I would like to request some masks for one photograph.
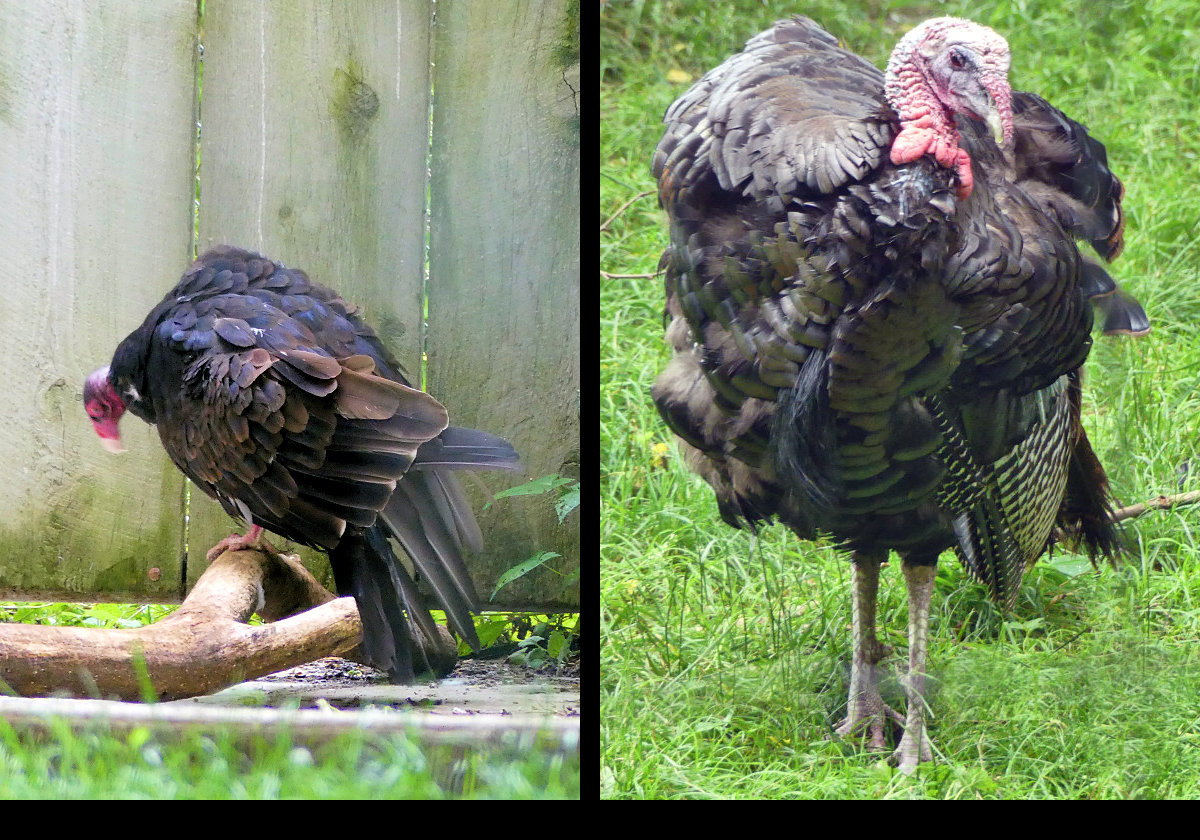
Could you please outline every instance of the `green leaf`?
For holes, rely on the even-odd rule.
[[[576,485],[562,494],[555,506],[561,524],[568,514],[578,507],[580,499],[579,485],[576,482]]]
[[[562,556],[555,552],[541,552],[505,572],[497,581],[489,600],[493,600],[500,589],[551,559]]]
[[[509,625],[508,618],[501,618],[499,619],[490,619],[476,623],[476,629],[482,646],[486,648],[494,644],[500,636]]]
[[[498,499],[511,496],[533,495],[546,493],[563,486],[572,483],[573,479],[564,478],[552,474],[535,479],[522,485],[495,493],[494,497]]]
[[[1043,564],[1068,577],[1073,577],[1092,570],[1093,566],[1090,560],[1082,556],[1069,554],[1059,554],[1059,555],[1043,560]]]

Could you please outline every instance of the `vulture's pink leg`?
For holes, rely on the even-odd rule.
[[[206,558],[210,563],[226,551],[237,551],[249,549],[263,549],[271,553],[278,553],[274,547],[262,538],[263,527],[253,524],[245,535],[235,533],[222,540],[207,552]]]

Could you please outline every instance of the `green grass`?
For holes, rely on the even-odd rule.
[[[0,799],[87,799],[128,798],[181,799],[372,798],[577,799],[580,794],[580,765],[578,752],[566,754],[532,744],[503,748],[423,747],[402,735],[354,733],[316,744],[293,738],[283,730],[248,739],[215,727],[198,727],[158,737],[145,728],[119,735],[100,725],[53,723],[48,734],[15,729],[0,718]],[[132,628],[158,621],[175,609],[176,605],[102,604],[0,602],[0,621],[60,626]],[[489,643],[500,644],[540,632],[552,643],[556,632],[564,641],[576,632],[576,616],[487,615],[477,619]],[[555,656],[552,652],[533,656],[541,648],[521,647],[521,662],[533,665]]]
[[[467,750],[444,747],[424,749],[400,734],[386,737],[356,732],[317,745],[298,743],[285,735],[240,739],[223,732],[193,731],[163,740],[140,728],[122,736],[59,725],[46,735],[19,734],[0,719],[0,799],[301,799],[407,799],[411,798],[548,799],[579,797],[579,756],[531,750]]]
[[[177,609],[179,605],[167,604],[98,603],[29,602],[0,602],[0,622],[113,629],[134,629],[160,620]]]
[[[1191,798],[1200,790],[1200,508],[1148,514],[1126,526],[1130,554],[1121,569],[1096,572],[1080,557],[1059,551],[1029,573],[1014,613],[1002,616],[948,554],[939,568],[931,625],[932,727],[936,760],[909,779],[860,746],[829,738],[833,723],[844,714],[850,653],[849,563],[830,547],[800,542],[778,525],[752,535],[723,525],[708,486],[687,472],[650,400],[649,388],[669,357],[662,336],[662,281],[653,275],[667,235],[652,194],[635,200],[601,232],[601,795],[616,798]],[[900,34],[925,17],[953,13],[993,26],[1013,47],[1013,87],[1036,91],[1086,125],[1108,147],[1110,163],[1126,184],[1127,248],[1111,271],[1151,314],[1153,332],[1140,340],[1098,338],[1087,369],[1085,423],[1123,504],[1200,487],[1200,335],[1200,108],[1200,7],[1179,0],[1097,3],[1080,0],[975,3],[852,2],[787,8],[815,17],[857,52],[881,65]],[[653,185],[648,167],[665,108],[695,80],[780,16],[785,8],[758,2],[645,1],[602,5],[601,102],[601,222]],[[881,588],[880,624],[897,668],[906,652],[904,590],[893,562]],[[884,687],[891,703],[903,706],[895,678]]]

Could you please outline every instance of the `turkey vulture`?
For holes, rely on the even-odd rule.
[[[391,550],[389,536],[400,544],[430,588],[453,629],[475,649],[480,645],[471,617],[478,600],[462,557],[466,549],[479,550],[482,537],[453,469],[518,469],[517,454],[505,440],[484,432],[448,426],[447,410],[435,399],[409,385],[396,362],[351,305],[301,272],[240,248],[220,247],[201,256],[140,326],[118,346],[110,365],[94,372],[85,383],[84,405],[103,444],[119,450],[118,422],[125,410],[156,426],[165,449],[178,468],[228,512],[252,525],[249,536],[221,544],[235,548],[251,544],[264,527],[292,541],[328,551],[339,594],[355,596],[363,626],[363,649],[368,660],[398,682],[412,682],[414,663],[414,635],[436,641],[437,629],[411,575]]]
[[[852,553],[854,655],[846,716],[837,733],[865,733],[879,750],[889,716],[905,726],[893,757],[906,773],[931,757],[923,700],[929,607],[938,555],[950,547],[1002,608],[1013,607],[1023,574],[1059,534],[1110,560],[1120,549],[1109,515],[1107,479],[1080,423],[1080,371],[1091,346],[1092,299],[1104,309],[1106,332],[1139,334],[1150,327],[1142,308],[1074,244],[1085,239],[1104,260],[1115,258],[1123,243],[1122,184],[1108,168],[1104,147],[1081,126],[1035,95],[1009,89],[1009,46],[997,32],[965,20],[939,17],[917,26],[897,44],[885,73],[843,48],[812,20],[799,17],[777,23],[695,84],[668,109],[652,167],[670,224],[670,245],[663,256],[672,360],[653,387],[653,398],[693,469],[713,486],[724,521],[741,528],[778,518],[802,538],[829,537]],[[883,705],[876,680],[886,650],[874,633],[879,567],[893,549],[899,554],[909,597],[909,661],[905,717]]]

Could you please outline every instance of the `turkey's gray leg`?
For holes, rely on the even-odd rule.
[[[914,772],[919,762],[932,760],[932,749],[925,730],[925,702],[924,698],[929,611],[936,573],[936,564],[911,564],[904,558],[901,565],[907,588],[909,616],[909,670],[905,683],[907,706],[904,734],[893,756],[902,772],[909,774]]]
[[[879,642],[875,633],[877,595],[880,567],[886,556],[886,552],[875,553],[855,552],[853,556],[853,585],[852,628],[854,648],[846,718],[834,730],[842,737],[865,729],[870,749],[885,750],[884,727],[885,715],[903,722],[901,716],[882,702],[878,686],[878,663],[891,653],[891,649]]]

